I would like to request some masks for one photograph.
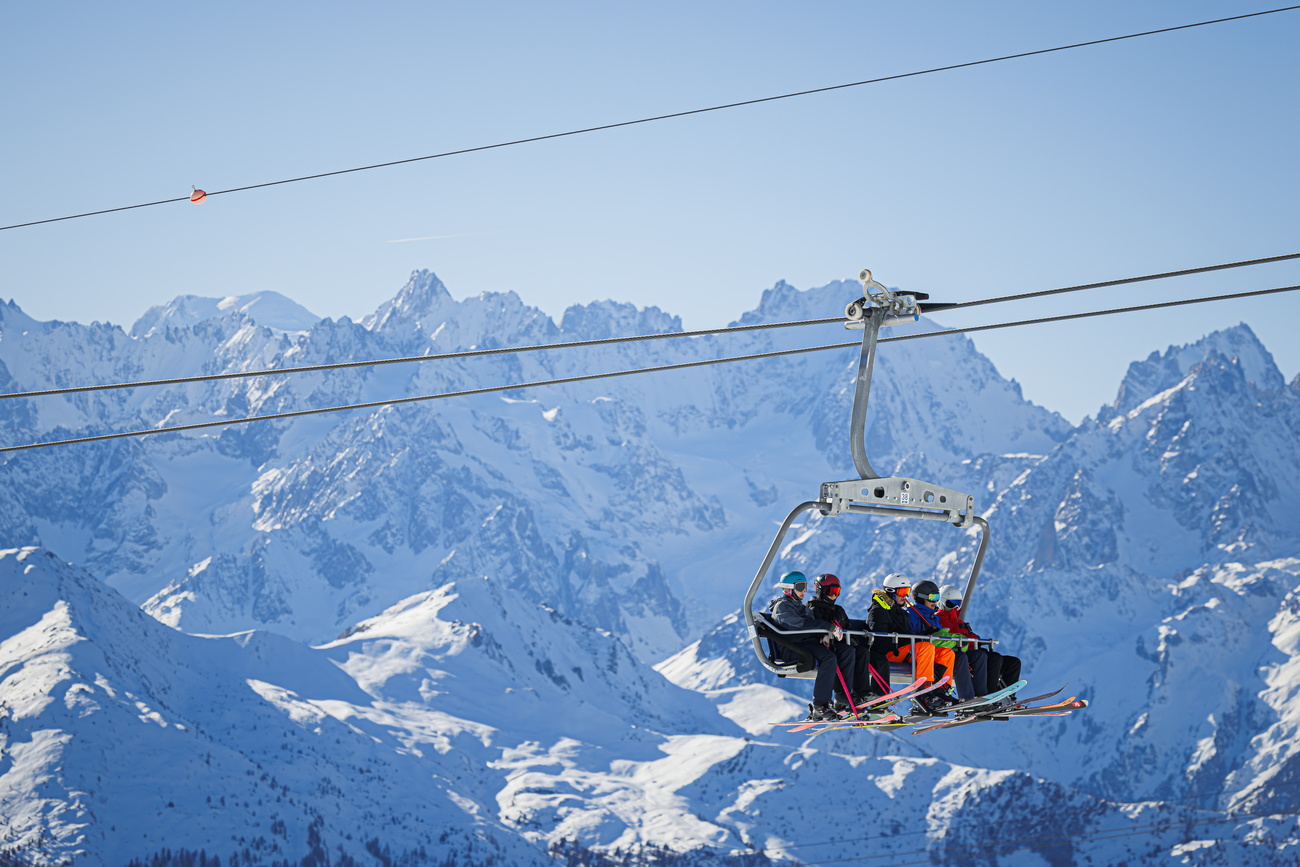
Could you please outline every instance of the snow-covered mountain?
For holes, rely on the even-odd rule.
[[[667,862],[841,861],[848,854],[993,863],[1249,863],[1294,857],[1293,799],[1300,539],[1283,497],[1296,483],[1300,381],[1287,385],[1250,331],[1242,325],[1133,364],[1113,405],[1077,427],[1030,403],[961,337],[891,343],[880,349],[868,435],[874,466],[970,490],[995,529],[972,620],[1023,656],[1032,686],[1070,684],[1095,707],[1063,720],[1026,720],[924,736],[847,733],[807,742],[770,725],[800,713],[808,682],[778,683],[756,666],[735,610],[781,517],[826,480],[849,478],[848,415],[856,353],[849,350],[7,454],[0,465],[0,576],[9,605],[0,635],[0,804],[0,851],[33,863],[117,864],[180,848],[257,864],[319,856],[362,863],[544,863],[629,855]],[[370,317],[279,329],[238,314],[189,318],[184,298],[128,335],[116,326],[34,322],[12,303],[0,308],[0,392],[389,358],[679,330],[675,316],[610,301],[571,308],[557,324],[509,292],[456,301],[433,275],[422,271]],[[425,362],[0,401],[0,434],[15,444],[415,396],[843,341],[843,331],[826,327]],[[775,567],[838,572],[850,611],[888,571],[958,576],[968,564],[974,540],[942,524],[914,528],[847,516],[807,520]],[[781,282],[741,322],[821,318],[841,308],[857,284],[801,292]]]
[[[179,296],[166,305],[152,307],[136,321],[130,332],[133,337],[149,337],[168,328],[188,328],[204,321],[229,315],[242,316],[255,323],[278,332],[295,333],[309,331],[321,318],[282,294],[267,290],[236,296],[228,296],[221,299],[190,295]]]

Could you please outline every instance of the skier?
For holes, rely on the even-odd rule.
[[[871,678],[868,672],[871,636],[845,638],[833,643],[832,647],[840,660],[840,674],[836,677],[835,691],[840,700],[836,705],[836,710],[855,708],[865,703],[871,690]],[[845,630],[864,631],[868,628],[866,621],[849,618],[845,610],[837,601],[841,591],[841,583],[836,575],[829,573],[817,575],[813,582],[814,594],[804,601],[816,618],[834,623]],[[852,664],[847,668],[840,654],[844,645],[852,654]],[[846,682],[851,692],[851,696],[844,693]]]
[[[843,639],[842,629],[833,623],[814,617],[802,603],[807,586],[806,575],[797,571],[791,571],[784,574],[776,586],[782,592],[770,602],[767,608],[779,628],[786,630],[818,630],[827,633],[824,637],[812,634],[784,636],[784,639],[805,649],[813,656],[817,667],[809,716],[810,721],[839,719],[830,704],[834,684],[837,679],[836,665],[851,670],[853,649],[846,644],[837,652],[830,649],[831,642]]]
[[[1014,683],[1020,679],[1021,669],[1021,660],[1017,657],[998,652],[990,647],[984,653],[986,657],[985,690],[977,691],[977,695],[984,695]],[[960,607],[962,600],[961,593],[953,586],[946,586],[941,592],[944,610],[941,615],[943,622],[952,632],[972,638],[980,638],[961,617]],[[971,657],[971,667],[977,690],[979,677],[976,671],[975,658]]]
[[[916,635],[930,635],[942,629],[937,609],[940,596],[938,586],[932,581],[925,579],[914,583],[911,588],[912,603],[908,610],[909,620],[909,632]],[[951,646],[943,646],[927,641],[915,641],[917,673],[931,683],[941,676],[940,669],[955,676],[954,652]],[[951,701],[946,694],[946,689],[926,694],[918,700],[926,712],[933,714],[941,712]],[[912,646],[905,645],[897,652],[900,662],[910,651]]]
[[[886,687],[889,683],[890,662],[906,662],[911,656],[913,644],[909,639],[898,639],[892,636],[914,634],[907,601],[912,583],[911,579],[900,573],[892,573],[885,578],[882,590],[873,590],[873,602],[868,614],[869,631],[874,635],[871,650],[871,667],[882,675]],[[917,676],[925,679],[927,686],[935,681],[934,667],[935,649],[929,642],[919,641],[915,643]]]
[[[959,670],[967,669],[972,695],[965,695],[960,688],[957,695],[963,699],[985,695],[997,688],[994,681],[989,681],[989,649],[967,642],[956,643],[956,664]],[[962,593],[955,585],[944,585],[940,590],[940,620],[945,631],[951,634],[971,638],[978,638],[961,619],[959,610],[962,600]]]

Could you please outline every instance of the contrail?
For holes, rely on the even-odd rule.
[[[461,233],[459,234],[451,234],[388,240],[387,243],[404,243],[408,242],[468,237],[486,234],[489,233]]]

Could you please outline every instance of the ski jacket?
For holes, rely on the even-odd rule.
[[[838,624],[844,630],[867,630],[867,624],[865,620],[857,620],[849,618],[844,608],[835,602],[817,597],[813,597],[806,600],[806,605],[815,617]],[[870,644],[870,638],[863,639],[855,636],[850,643],[855,644]]]
[[[943,626],[953,632],[971,638],[979,638],[967,622],[961,620],[959,610],[955,609],[944,609],[940,611],[940,619]]]
[[[942,628],[939,612],[922,605],[914,605],[909,608],[910,626],[910,631],[919,635],[928,635],[938,631]]]
[[[967,622],[961,620],[958,609],[940,609],[940,620],[945,630],[951,633],[971,638],[979,638],[978,634],[974,633]],[[975,646],[968,643],[963,643],[958,646],[965,650]]]
[[[868,630],[876,635],[873,639],[873,653],[880,652],[887,653],[898,649],[901,644],[907,643],[905,638],[900,641],[887,637],[880,637],[881,633],[911,634],[912,630],[909,616],[906,607],[890,599],[889,594],[882,592],[875,592],[867,620]]]
[[[789,594],[782,594],[769,602],[768,609],[777,625],[782,629],[793,630],[808,630],[815,629],[829,632],[833,627],[832,623],[815,617],[802,603]],[[786,637],[790,641],[820,641],[821,636],[808,634]]]
[[[954,648],[958,646],[958,642],[942,639],[956,635],[944,626],[942,622],[942,612],[924,605],[913,605],[909,610],[912,631],[916,634],[932,635],[931,643],[938,647]],[[965,645],[959,645],[964,649]]]

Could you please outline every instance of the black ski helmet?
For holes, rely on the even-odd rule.
[[[912,597],[914,601],[922,602],[925,601],[932,601],[937,603],[940,599],[940,593],[938,585],[931,580],[925,579],[915,583],[912,588]]]
[[[841,583],[836,575],[829,573],[816,575],[813,585],[816,596],[830,600],[837,598],[841,590]]]

